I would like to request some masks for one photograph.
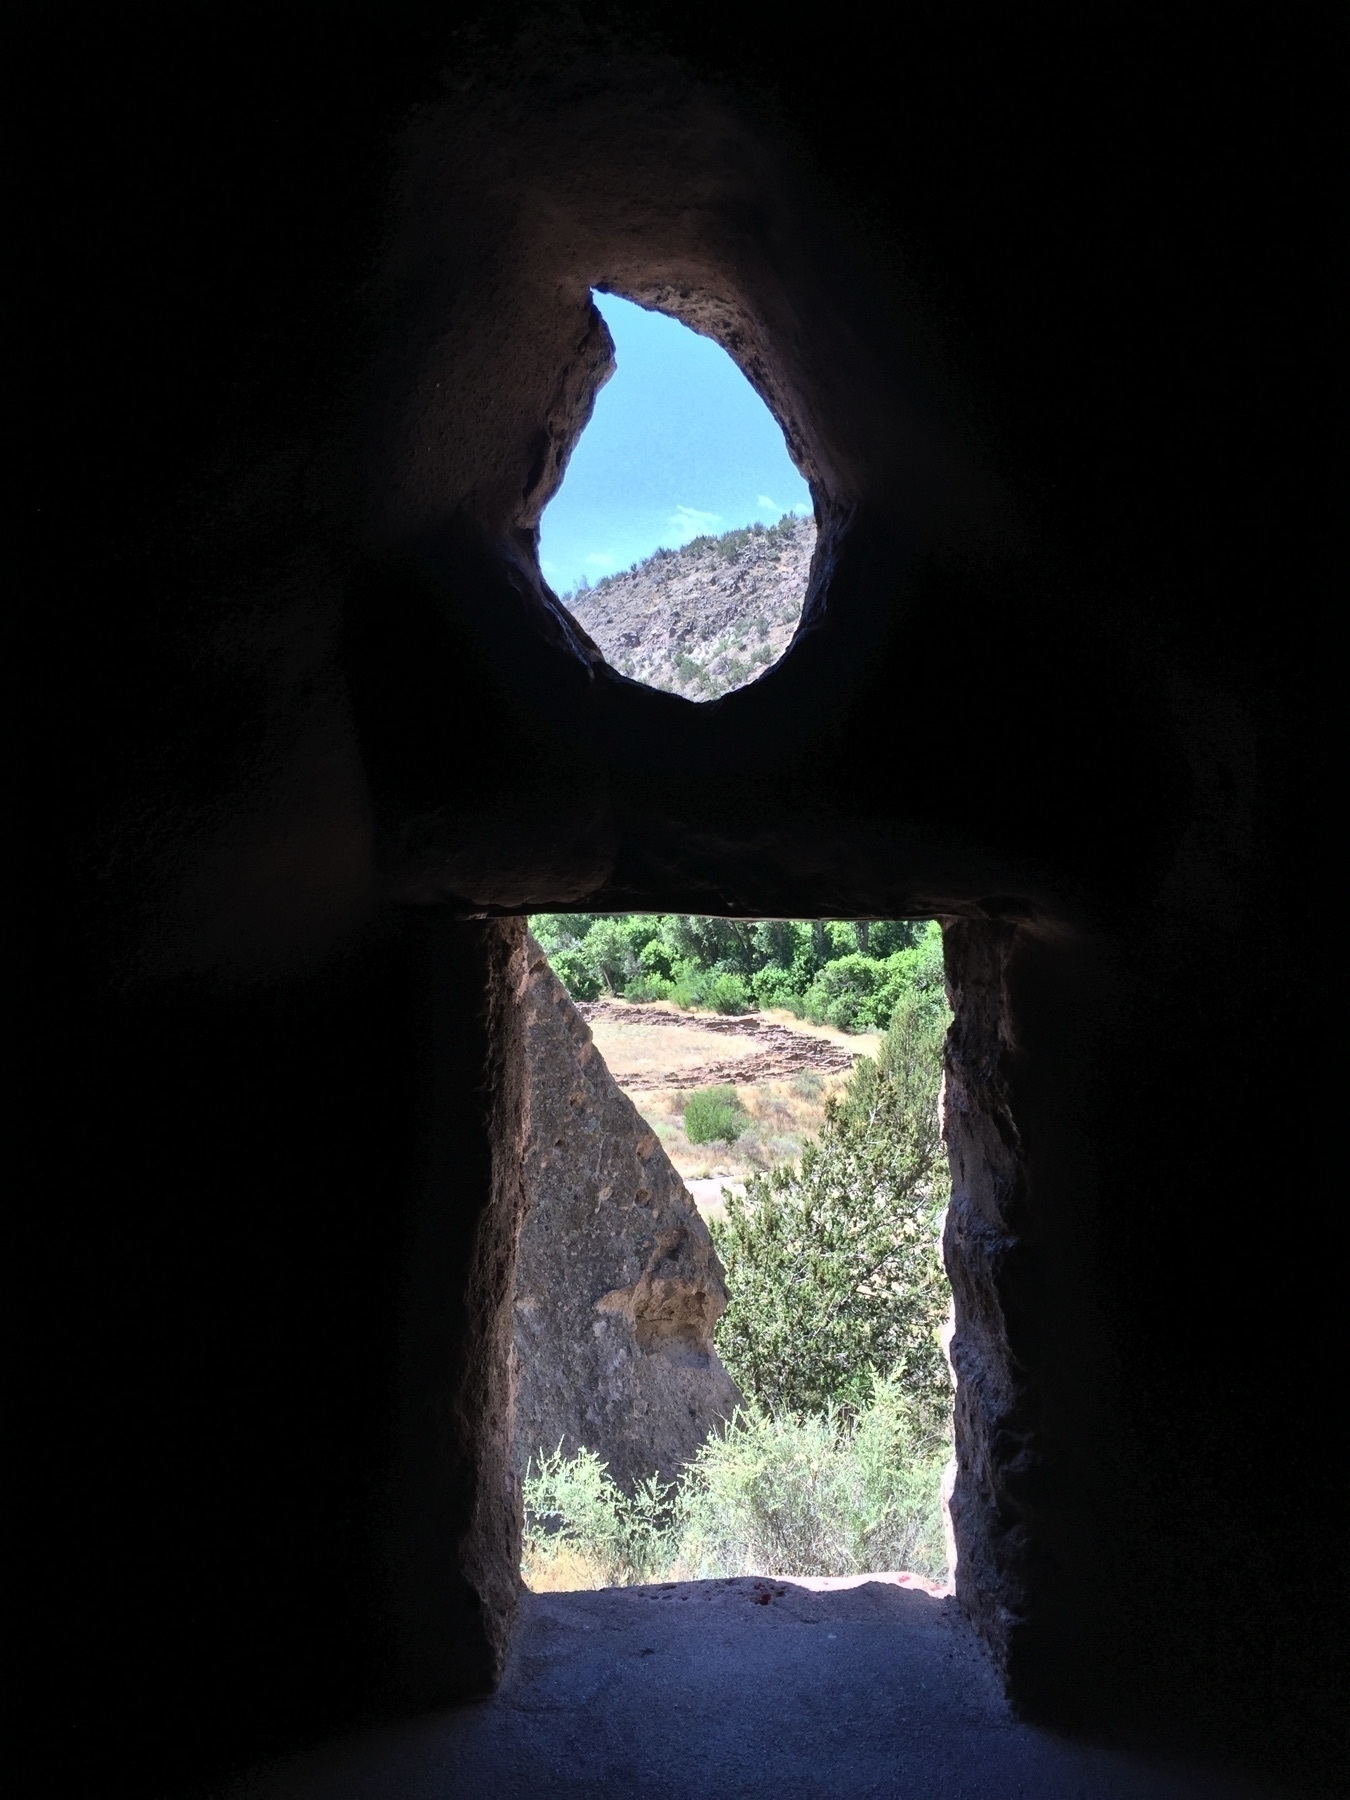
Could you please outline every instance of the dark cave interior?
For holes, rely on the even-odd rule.
[[[1310,401],[1322,243],[1280,198],[1291,169],[1317,169],[1314,44],[1214,32],[1202,8],[1169,29],[1082,16],[1066,30],[916,12],[883,58],[859,57],[844,26],[807,52],[734,5],[682,17],[393,13],[378,26],[114,23],[35,41],[47,295],[42,316],[31,779],[36,835],[23,1250],[28,1722],[35,1756],[71,1778],[174,1793],[275,1752],[484,1693],[507,1656],[518,1593],[519,1498],[509,1475],[509,1314],[519,1196],[521,915],[546,908],[943,921],[957,1020],[949,1050],[954,1197],[946,1248],[957,1304],[959,1597],[1025,1716],[1104,1738],[1207,1750],[1315,1784],[1340,1756],[1343,1499],[1325,1443],[1338,1404],[1335,1266],[1322,1253],[1338,1186],[1274,1148],[1325,1069],[1297,875],[1324,834],[1316,632],[1289,627],[1311,575],[1314,491],[1295,407]],[[601,354],[592,285],[662,307],[720,339],[774,410],[816,495],[822,533],[801,630],[780,665],[701,708],[615,674],[541,582],[532,533],[587,415]]]

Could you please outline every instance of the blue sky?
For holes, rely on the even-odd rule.
[[[772,523],[787,511],[811,512],[810,489],[789,458],[779,425],[722,347],[669,318],[613,296],[593,295],[615,341],[617,369],[598,397],[593,416],[573,452],[562,487],[541,516],[540,559],[545,578],[559,595],[647,557],[660,546],[676,547],[701,534],[723,532],[759,520]]]

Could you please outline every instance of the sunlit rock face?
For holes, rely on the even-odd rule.
[[[714,537],[701,537],[678,550],[661,550],[638,565],[570,596],[566,604],[613,667],[645,684],[695,700],[711,700],[746,684],[781,658],[799,624],[817,535],[814,520],[787,516],[775,526],[754,525]]]
[[[520,1474],[540,1451],[592,1449],[628,1490],[651,1475],[671,1481],[712,1430],[733,1411],[741,1396],[713,1349],[712,1330],[728,1302],[723,1273],[705,1225],[659,1140],[612,1078],[586,1024],[531,938],[524,1019],[529,1097],[523,1173],[528,1207],[519,1250],[514,1327],[517,1364],[515,1463]]]

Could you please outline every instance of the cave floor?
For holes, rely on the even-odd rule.
[[[509,1667],[497,1693],[488,1700],[292,1761],[233,1790],[237,1800],[575,1800],[641,1795],[643,1799],[850,1800],[855,1796],[928,1800],[1251,1800],[1272,1793],[1235,1777],[1155,1762],[1069,1740],[1016,1721],[954,1602],[880,1583],[818,1593],[784,1582],[750,1578],[526,1597]]]

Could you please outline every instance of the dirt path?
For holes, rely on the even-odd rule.
[[[604,1000],[580,1004],[578,1009],[589,1023],[603,1019],[607,1024],[670,1027],[748,1040],[764,1048],[728,1059],[707,1061],[691,1068],[625,1074],[620,1082],[626,1090],[691,1089],[725,1083],[751,1085],[787,1078],[807,1070],[829,1076],[849,1073],[857,1054],[811,1034],[794,1030],[754,1014],[737,1017],[690,1015],[619,1001]]]

